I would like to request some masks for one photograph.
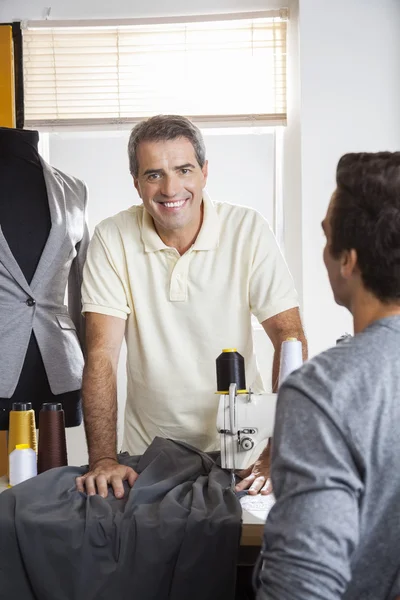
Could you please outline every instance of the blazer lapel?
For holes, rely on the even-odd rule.
[[[65,238],[67,229],[66,220],[66,213],[64,187],[63,182],[54,169],[42,159],[41,159],[47,192],[52,225],[49,235],[30,286],[32,290],[37,286],[45,274],[55,258],[58,250],[61,246]]]
[[[21,270],[10,249],[2,231],[0,225],[0,261],[9,272],[14,279],[26,293],[30,296],[32,293],[31,289]]]

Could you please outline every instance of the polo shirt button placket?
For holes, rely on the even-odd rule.
[[[184,302],[187,300],[188,266],[191,259],[190,253],[187,253],[179,258],[176,264],[171,277],[170,284],[170,301]]]
[[[178,273],[176,277],[177,290],[178,294],[182,294],[184,289],[185,284],[184,280],[184,276],[179,273]]]

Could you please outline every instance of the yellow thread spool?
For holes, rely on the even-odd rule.
[[[22,444],[26,444],[37,453],[37,441],[35,421],[35,414],[30,403],[14,403],[10,412],[9,417],[8,455],[17,447],[15,446]]]

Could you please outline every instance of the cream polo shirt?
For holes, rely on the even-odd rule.
[[[83,312],[96,312],[127,320],[125,334],[127,345],[127,394],[123,448],[131,454],[142,454],[155,436],[184,441],[204,451],[218,449],[216,418],[219,398],[216,394],[216,359],[225,347],[235,347],[245,358],[247,386],[251,385],[255,391],[262,391],[263,386],[254,355],[251,320],[252,313],[261,322],[283,311],[299,305],[292,278],[267,221],[254,210],[226,203],[214,203],[204,193],[204,214],[202,227],[192,247],[181,257],[175,248],[166,246],[156,232],[152,218],[142,205],[131,208],[105,220],[97,226],[89,247],[83,282]]]

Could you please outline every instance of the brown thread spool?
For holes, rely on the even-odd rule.
[[[26,444],[37,453],[37,442],[35,420],[35,415],[30,402],[25,403],[19,402],[12,404],[12,409],[9,414],[8,454],[9,456],[18,444]]]
[[[61,403],[44,403],[39,414],[39,439],[38,462],[38,473],[42,473],[50,469],[68,465],[65,431],[65,424],[64,413]]]

